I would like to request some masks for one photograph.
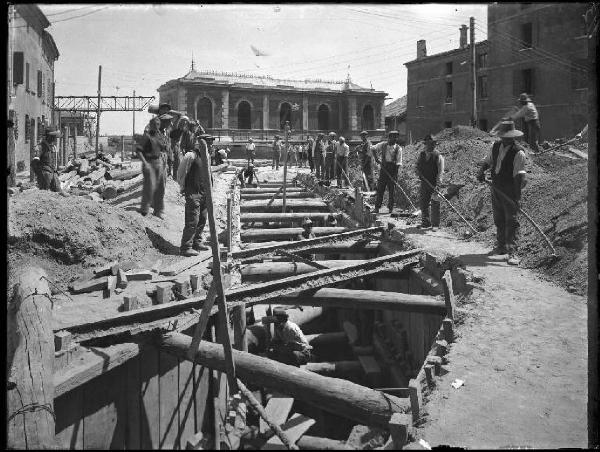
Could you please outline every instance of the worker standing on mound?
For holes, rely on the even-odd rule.
[[[539,114],[535,106],[527,93],[521,93],[518,100],[521,106],[521,108],[507,119],[514,121],[520,118],[523,118],[525,126],[525,140],[530,146],[533,151],[538,152],[539,150],[540,128]]]
[[[383,200],[386,187],[388,188],[388,207],[390,215],[394,205],[394,190],[399,168],[402,166],[402,147],[397,143],[400,132],[394,131],[390,131],[388,135],[388,140],[380,142],[372,148],[375,160],[380,164],[380,172],[377,187],[377,194],[374,213],[379,213]],[[381,153],[381,157],[377,156]]]
[[[289,320],[289,316],[285,310],[280,308],[275,308],[273,312],[274,316],[274,336],[269,348],[267,356],[270,358],[289,365],[299,366],[308,363],[311,357],[312,346],[310,346],[307,339],[298,325]]]
[[[434,188],[441,186],[441,180],[444,170],[444,160],[441,154],[435,148],[437,142],[430,133],[424,138],[425,149],[419,154],[417,162],[417,175],[421,181],[420,190],[420,206],[422,218],[420,228],[439,227],[439,217],[440,201],[434,192]],[[436,221],[432,224],[430,217],[430,203],[433,216]]]
[[[520,225],[517,218],[522,189],[526,186],[526,157],[523,148],[515,142],[515,138],[522,136],[522,132],[515,129],[514,121],[503,121],[499,127],[498,136],[501,140],[494,143],[490,151],[481,164],[478,175],[478,180],[482,183],[485,179],[485,172],[489,167],[491,171],[492,183],[492,205],[494,222],[497,229],[496,246],[488,255],[501,255],[508,254],[507,262],[511,265],[518,265],[520,260],[517,254],[517,246],[518,234]]]
[[[211,138],[204,134],[197,137],[195,146],[193,150],[187,152],[183,157],[180,163],[177,176],[177,180],[185,197],[185,224],[181,239],[180,254],[184,256],[195,256],[199,254],[198,251],[204,251],[210,249],[201,243],[202,237],[202,233],[207,221],[206,188],[202,182],[201,173],[202,165],[201,152],[207,152],[208,146],[205,138]]]
[[[143,189],[140,213],[145,217],[148,213],[150,203],[154,210],[154,215],[162,219],[164,208],[165,180],[166,176],[165,173],[167,146],[166,139],[159,130],[161,122],[160,118],[156,116],[149,121],[147,134],[145,132],[136,148],[139,157],[142,162],[143,184]]]
[[[32,165],[37,178],[38,188],[41,190],[49,190],[63,194],[58,176],[53,164],[57,152],[56,145],[57,138],[61,136],[60,131],[53,127],[48,127],[45,131],[43,139],[40,144],[40,155],[32,161]]]

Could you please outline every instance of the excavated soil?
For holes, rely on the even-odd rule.
[[[529,181],[523,192],[522,207],[540,227],[552,242],[557,252],[558,258],[551,258],[551,251],[542,237],[524,216],[520,215],[520,244],[521,266],[538,270],[573,293],[582,294],[587,293],[587,160],[549,153],[533,155],[526,146],[528,158]],[[480,233],[477,238],[492,247],[496,236],[491,207],[490,188],[476,181],[477,165],[489,150],[495,140],[488,133],[468,127],[460,126],[442,130],[436,137],[438,141],[437,148],[445,159],[446,168],[445,183],[465,185],[451,202]],[[423,147],[422,142],[404,147],[404,165],[398,178],[400,184],[418,209],[419,189],[420,183],[415,172],[416,160]],[[469,230],[460,219],[446,204],[442,202],[441,215],[441,226],[451,227],[462,236]],[[401,209],[412,210],[404,195],[396,189],[396,205]],[[354,158],[350,165],[351,180],[360,180],[360,168]],[[587,151],[587,144],[577,146],[578,150]],[[418,224],[420,217],[411,222]],[[387,194],[383,206],[387,205]]]

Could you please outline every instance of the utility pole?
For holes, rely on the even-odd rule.
[[[101,100],[101,77],[102,67],[100,64],[99,68],[98,77],[97,107],[96,130],[96,134],[95,149],[96,155],[98,155],[99,149],[99,138],[100,122]]]
[[[477,84],[476,73],[476,58],[475,35],[475,18],[470,16],[470,37],[471,69],[471,80],[472,100],[471,123],[472,127],[477,127],[477,95],[476,88]]]
[[[135,90],[133,90],[133,100],[132,98],[133,104],[133,116],[132,135],[132,157],[135,153],[135,106]]]

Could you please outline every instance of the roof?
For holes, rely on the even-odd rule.
[[[47,54],[52,57],[53,60],[57,60],[60,54],[57,47],[55,42],[51,34],[44,30],[43,35],[43,39],[44,49]]]
[[[431,60],[429,59],[446,56],[456,53],[466,52],[470,51],[468,46],[464,48],[452,49],[448,51],[426,56],[412,60],[403,64],[406,66],[412,64]],[[488,45],[488,40],[483,41],[477,42],[475,43],[476,48]]]
[[[399,98],[384,106],[384,117],[400,116],[406,113],[407,109],[407,95]]]
[[[45,15],[37,5],[33,4],[16,4],[15,7],[19,15],[31,26],[35,28],[39,27],[38,32],[50,26],[50,23]]]
[[[342,92],[347,91],[382,94],[385,94],[385,92],[362,87],[354,83],[350,80],[342,81],[315,79],[295,80],[297,79],[280,79],[269,76],[242,73],[224,72],[205,70],[199,71],[195,69],[191,69],[187,74],[180,78],[171,80],[162,85],[159,90],[169,84],[178,83],[194,83],[198,82],[202,83],[219,84],[227,85],[231,87],[256,88],[286,89],[291,90],[310,90],[336,92]]]

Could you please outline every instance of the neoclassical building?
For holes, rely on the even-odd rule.
[[[289,121],[294,132],[301,135],[322,131],[334,131],[349,138],[356,137],[361,130],[375,131],[385,128],[384,103],[387,93],[359,86],[349,81],[299,80],[284,80],[265,76],[209,71],[197,71],[192,63],[191,70],[182,77],[168,81],[158,88],[160,103],[167,102],[175,109],[186,112],[189,117],[196,119],[207,129],[236,136],[236,131],[275,133],[283,129],[284,121]]]

